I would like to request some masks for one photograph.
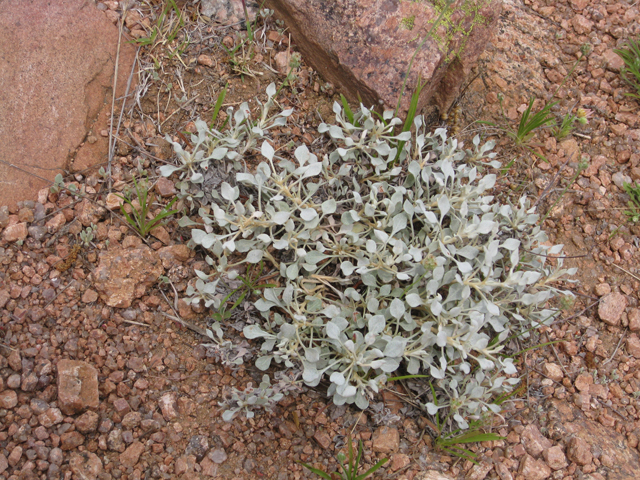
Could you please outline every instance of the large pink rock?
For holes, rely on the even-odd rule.
[[[99,265],[92,274],[93,285],[108,306],[122,308],[128,308],[132,303],[134,299],[142,297],[145,293],[147,288],[154,284],[164,271],[160,257],[146,245],[141,245],[135,248],[117,248],[101,253],[99,257]]]
[[[2,186],[0,190],[0,205],[13,205],[20,200],[33,198],[40,189],[49,185],[49,181],[64,170],[81,170],[93,164],[105,161],[108,148],[108,139],[100,135],[100,131],[107,128],[107,113],[110,109],[112,87],[118,39],[118,28],[89,0],[59,0],[43,2],[30,0],[13,0],[3,3],[0,12],[0,132],[0,157],[5,163],[0,163]],[[123,95],[135,55],[135,48],[123,40],[120,49],[118,94]],[[8,163],[42,177],[42,180],[12,167]]]
[[[61,411],[66,415],[73,415],[81,412],[89,408],[98,408],[99,404],[98,377],[97,371],[94,367],[87,363],[82,361],[70,360],[59,360],[57,365],[58,375],[58,405]]]
[[[411,58],[424,37],[430,35],[414,60],[401,106],[401,112],[407,112],[411,95],[420,79],[427,84],[420,95],[419,108],[433,102],[441,109],[447,108],[459,92],[459,87],[489,40],[501,10],[501,0],[457,0],[447,7],[442,20],[434,31],[429,31],[443,9],[434,5],[446,2],[385,0],[266,0],[266,6],[275,10],[284,21],[305,58],[324,78],[339,87],[353,100],[361,98],[365,106],[377,106],[381,103],[388,109],[395,108]]]

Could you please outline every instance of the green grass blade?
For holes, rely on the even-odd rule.
[[[343,94],[340,94],[341,100],[345,114],[350,124],[355,125],[354,120],[354,115],[352,111],[349,106],[348,102],[346,98]]]
[[[317,475],[327,480],[332,480],[331,476],[325,472],[315,468],[305,463],[295,461]]]
[[[367,477],[372,474],[380,468],[386,463],[390,460],[386,458],[385,458],[376,463],[376,464],[364,473],[356,477],[355,480],[363,480]]]
[[[409,108],[402,131],[403,132],[409,131],[411,128],[417,112],[417,108],[420,94],[425,85],[422,82],[420,76],[418,78],[418,83],[415,90],[412,95]],[[394,166],[398,161],[403,149],[407,142],[405,141],[399,141],[396,154],[393,164]]]
[[[211,122],[210,127],[213,128],[223,104],[225,98],[228,90],[228,81],[225,86],[218,96],[215,104]]]

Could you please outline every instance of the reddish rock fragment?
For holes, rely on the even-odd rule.
[[[108,116],[104,113],[111,110],[110,99],[117,48],[119,52],[118,97],[124,94],[130,69],[135,57],[135,47],[127,42],[118,43],[118,29],[87,0],[66,0],[46,2],[12,1],[3,4],[0,14],[0,51],[2,52],[0,118],[11,118],[12,122],[4,121],[0,127],[0,157],[4,162],[0,167],[3,184],[0,194],[0,205],[15,205],[19,200],[36,196],[39,190],[50,185],[56,174],[65,169],[81,170],[101,160],[108,150],[108,138],[100,138],[94,143],[84,141],[91,125],[96,132],[107,127]],[[20,169],[12,168],[9,164],[17,165]],[[36,173],[39,178],[28,173]]]
[[[616,326],[620,324],[620,319],[627,305],[627,299],[622,293],[615,292],[603,297],[598,307],[598,313],[601,320],[610,325]]]
[[[97,301],[99,297],[96,291],[91,289],[87,289],[83,294],[82,298],[82,302],[85,303],[92,303]]]
[[[639,331],[640,329],[640,309],[636,308],[633,308],[629,310],[628,314],[629,326],[629,330],[634,331]]]
[[[93,453],[84,451],[80,453],[72,452],[69,462],[70,470],[79,478],[85,480],[96,480],[103,471],[103,464],[99,457]]]
[[[493,463],[483,462],[482,463],[476,464],[469,472],[465,478],[465,480],[484,480],[489,472],[493,467]]]
[[[561,382],[564,376],[564,374],[561,367],[554,363],[546,363],[543,367],[543,373],[549,378],[557,382]]]
[[[121,398],[117,398],[113,403],[114,408],[117,413],[121,416],[125,415],[131,411],[131,408],[129,404],[126,399]]]
[[[108,306],[128,309],[135,298],[141,298],[145,293],[147,288],[155,283],[163,272],[163,268],[158,257],[153,250],[143,244],[135,248],[130,249],[122,248],[116,248],[100,254],[100,263],[92,275],[94,286]]]
[[[21,356],[19,351],[15,350],[10,353],[7,359],[8,364],[13,370],[17,372],[21,372],[22,370],[22,361]]]
[[[375,452],[386,453],[396,452],[399,447],[399,433],[397,428],[384,426],[377,429],[374,433],[372,438],[373,442],[373,449]]]
[[[177,417],[176,406],[176,395],[173,393],[167,393],[162,396],[158,402],[158,406],[160,407],[163,416],[165,420],[169,421]]]
[[[525,455],[520,463],[519,473],[527,480],[543,480],[547,478],[551,475],[551,469],[547,465],[540,461],[535,459],[529,455]]]
[[[75,425],[76,429],[82,433],[89,433],[95,431],[97,428],[99,420],[99,415],[92,411],[88,411],[83,414],[75,420]]]
[[[590,450],[590,446],[587,442],[582,439],[578,437],[573,437],[569,442],[567,450],[567,458],[571,461],[583,466],[591,463],[592,459],[592,455]]]
[[[635,333],[630,335],[630,336],[627,340],[627,352],[632,356],[640,360],[640,339]]]
[[[324,450],[325,448],[325,450],[329,448],[331,444],[331,439],[327,433],[323,430],[318,429],[315,433],[313,437]]]
[[[17,393],[13,390],[6,390],[0,393],[0,408],[7,409],[11,409],[17,405],[18,401]]]
[[[96,369],[88,363],[82,361],[68,360],[60,360],[57,365],[58,371],[58,397],[59,407],[62,412],[67,415],[73,415],[81,412],[89,408],[98,408],[99,404],[98,379],[98,374]]]
[[[564,468],[568,465],[565,454],[560,446],[556,445],[548,449],[543,452],[543,456],[548,466],[554,470],[559,470]]]
[[[530,455],[536,457],[544,451],[552,446],[551,442],[541,434],[537,426],[530,424],[524,430],[521,435],[522,442],[525,448]]]
[[[167,270],[186,261],[190,258],[192,251],[185,245],[172,245],[159,249],[156,254],[161,258],[163,266]]]
[[[83,435],[76,431],[75,431],[65,433],[60,436],[60,448],[64,451],[72,450],[83,444],[85,439]]]
[[[284,20],[303,56],[324,79],[341,88],[345,95],[356,101],[361,98],[366,107],[383,105],[388,109],[395,108],[408,66],[420,39],[424,38],[439,14],[431,2],[380,2],[376,0],[336,1],[316,0],[268,0],[265,5],[273,9]],[[442,109],[449,106],[458,93],[461,84],[492,35],[501,10],[501,2],[471,0],[465,3],[467,8],[456,8],[447,16],[450,20],[447,24],[441,23],[439,31],[441,42],[429,37],[416,57],[409,75],[400,110],[402,115],[408,111],[411,94],[416,87],[419,78],[426,83],[418,101],[418,112],[429,102],[434,102]],[[416,20],[410,29],[403,27],[403,20],[412,17]]]
[[[15,467],[21,459],[23,451],[22,447],[18,446],[17,446],[15,447],[14,447],[9,456],[7,459],[9,465],[13,467]]]
[[[393,454],[391,458],[390,467],[391,471],[396,471],[401,469],[405,467],[411,463],[411,459],[408,455],[401,453]]]
[[[2,239],[6,242],[13,243],[11,242],[22,241],[28,236],[27,223],[19,223],[6,227],[2,234]]]
[[[133,467],[137,464],[141,454],[144,452],[144,446],[141,442],[137,441],[129,446],[119,457],[120,461],[124,467]]]

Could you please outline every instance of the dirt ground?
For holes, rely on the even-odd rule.
[[[637,2],[606,0],[506,0],[495,37],[481,58],[459,100],[455,124],[434,119],[434,125],[459,130],[459,139],[469,142],[474,135],[496,139],[501,168],[495,194],[503,201],[515,201],[525,193],[546,217],[544,225],[552,243],[563,243],[567,266],[579,267],[573,283],[563,282],[575,295],[556,324],[539,332],[536,342],[558,342],[523,354],[519,361],[523,388],[486,427],[506,439],[468,446],[478,457],[477,465],[434,448],[430,416],[415,407],[410,387],[388,387],[366,412],[332,404],[319,389],[297,388],[271,411],[224,422],[221,416],[232,387],[242,389],[260,382],[262,373],[252,366],[258,347],[242,339],[243,316],[256,312],[250,300],[243,303],[224,331],[242,350],[244,365],[229,367],[220,362],[227,353],[202,344],[211,343],[198,333],[207,323],[207,313],[181,301],[196,269],[207,270],[200,252],[182,255],[165,248],[185,244],[190,234],[173,220],[144,241],[152,250],[172,252],[162,270],[173,286],[157,282],[125,308],[108,307],[96,292],[96,270],[101,256],[118,247],[136,247],[143,243],[109,205],[107,180],[97,172],[82,172],[66,179],[90,197],[90,202],[63,190],[57,193],[46,191],[12,211],[0,209],[0,226],[29,223],[29,236],[22,242],[8,241],[5,232],[0,250],[0,478],[199,479],[289,479],[318,478],[297,463],[304,462],[332,473],[336,468],[336,454],[345,450],[348,435],[363,441],[365,469],[384,457],[391,460],[373,476],[383,479],[620,480],[637,478],[640,429],[640,311],[638,307],[640,227],[626,217],[627,199],[622,182],[640,180],[640,120],[638,101],[624,95],[631,90],[619,77],[620,60],[611,50],[640,35],[640,14]],[[254,110],[270,82],[283,86],[276,99],[282,108],[295,108],[287,124],[272,134],[274,148],[293,151],[301,143],[320,154],[328,141],[316,130],[318,123],[331,120],[331,108],[338,92],[302,61],[287,77],[294,46],[284,27],[272,17],[258,21],[255,44],[228,54],[246,33],[234,11],[205,19],[191,2],[178,2],[186,20],[169,42],[173,25],[165,26],[154,45],[140,47],[137,89],[126,103],[112,167],[113,191],[125,192],[134,177],[158,181],[158,167],[175,160],[165,134],[187,146],[197,117],[210,121],[221,90],[228,87],[218,122],[225,121],[225,108],[247,101]],[[589,109],[589,122],[558,141],[548,129],[538,131],[530,150],[514,148],[513,141],[485,122],[515,126],[532,97],[535,109],[557,100],[553,113],[559,118],[580,108]],[[61,414],[55,367],[61,359],[84,360],[98,369],[100,400],[94,416]],[[141,39],[155,26],[163,5],[159,2],[133,2],[125,19],[125,36]],[[153,189],[164,204],[174,195],[172,186],[161,180]],[[115,20],[122,17],[122,5],[114,1],[97,4]],[[92,242],[84,246],[80,235],[92,222],[97,225]],[[589,165],[579,173],[581,158]]]

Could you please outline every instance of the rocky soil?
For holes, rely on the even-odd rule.
[[[495,192],[507,201],[527,193],[547,217],[545,227],[554,243],[565,243],[566,263],[580,268],[573,284],[564,284],[577,294],[556,324],[540,332],[539,343],[558,342],[521,355],[522,387],[490,427],[506,439],[469,446],[479,456],[477,465],[434,449],[429,416],[409,405],[410,390],[387,391],[365,412],[330,404],[320,389],[297,388],[271,411],[223,422],[221,415],[232,386],[241,389],[260,383],[261,373],[251,366],[255,346],[243,340],[236,328],[254,309],[249,301],[240,306],[225,332],[240,348],[233,353],[216,347],[202,335],[207,313],[180,300],[195,271],[208,268],[199,254],[185,246],[190,235],[173,220],[142,240],[124,223],[105,179],[94,171],[67,178],[84,196],[44,189],[36,198],[0,211],[0,478],[9,479],[288,479],[315,478],[298,461],[332,472],[349,433],[364,443],[364,466],[390,458],[375,478],[436,480],[459,479],[544,480],[630,480],[638,477],[640,425],[640,337],[638,226],[627,220],[623,181],[640,181],[640,121],[638,102],[624,95],[629,90],[619,77],[621,62],[612,50],[640,33],[638,3],[609,0],[532,1],[506,0],[495,38],[480,60],[476,76],[460,98],[456,126],[463,141],[478,133],[499,139],[498,152],[506,169]],[[202,18],[196,4],[177,2],[184,9],[191,45],[176,57],[177,41],[140,50],[140,78],[134,100],[128,104],[112,169],[114,190],[122,192],[134,176],[149,175],[160,204],[176,196],[173,181],[157,178],[156,167],[172,159],[164,133],[182,138],[196,117],[210,118],[220,88],[229,83],[228,105],[259,96],[271,81],[282,82],[289,68],[290,39],[272,19],[257,37],[258,51],[238,70],[219,45],[233,47],[239,27],[234,9]],[[333,89],[303,63],[278,98],[283,107],[296,107],[296,117],[274,137],[283,146],[291,141],[323,148],[314,126],[330,117]],[[559,117],[575,106],[591,110],[590,123],[559,141],[547,131],[539,131],[532,148],[549,160],[545,162],[476,120],[515,124],[532,96],[537,104],[560,100],[554,111]],[[141,39],[160,11],[143,2],[130,6],[124,33]],[[120,21],[123,6],[115,0],[97,4],[114,23]],[[592,50],[566,78],[587,42]],[[92,224],[97,226],[90,243],[80,237]],[[590,164],[571,184],[581,158]],[[233,355],[243,357],[244,365],[231,365]]]

